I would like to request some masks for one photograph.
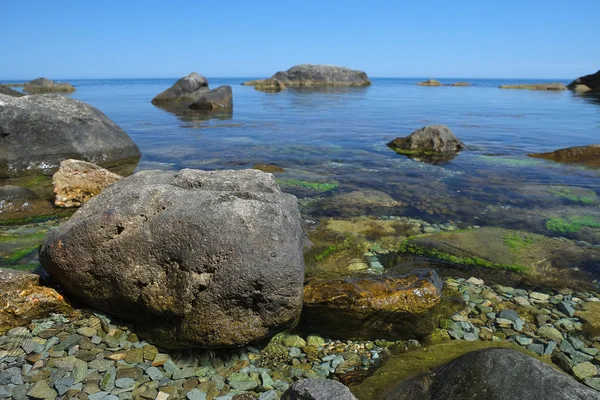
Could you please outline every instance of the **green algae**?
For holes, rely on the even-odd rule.
[[[282,186],[301,187],[299,188],[309,189],[318,192],[325,192],[333,190],[339,187],[339,183],[336,181],[332,181],[323,183],[294,179],[277,179],[278,184]]]
[[[39,245],[34,245],[36,246],[32,246],[18,249],[13,251],[7,255],[2,258],[4,262],[12,263],[16,263],[22,260],[26,257],[34,253],[39,249]]]
[[[0,234],[0,243],[9,243],[14,242],[18,240],[35,241],[41,242],[45,236],[48,230],[42,230],[36,233],[21,235]]]
[[[334,253],[340,250],[338,246],[334,245],[329,245],[325,250],[318,254],[314,256],[315,261],[321,261],[328,257]]]
[[[505,157],[495,156],[487,156],[483,155],[481,156],[477,156],[478,159],[487,163],[494,164],[511,167],[527,167],[538,166],[545,163],[543,161],[532,159],[525,159]]]
[[[591,228],[600,228],[600,223],[595,218],[588,216],[571,216],[565,218],[555,217],[551,218],[546,221],[546,229],[551,232],[564,233],[575,233],[581,231],[584,227]]]
[[[583,195],[576,193],[571,189],[566,187],[552,187],[548,189],[550,193],[561,198],[568,200],[574,203],[578,203],[580,204],[587,205],[595,203],[597,199],[596,193],[591,190],[580,190],[587,194]]]
[[[512,251],[518,252],[525,249],[535,243],[536,239],[530,235],[518,233],[508,234],[503,238],[505,245],[509,247]]]

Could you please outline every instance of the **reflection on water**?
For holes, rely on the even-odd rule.
[[[173,114],[181,121],[187,123],[180,126],[183,128],[192,128],[203,127],[205,122],[212,119],[217,120],[231,120],[233,117],[233,111],[217,111],[195,110],[184,107],[180,107],[165,105],[156,105],[156,107]]]

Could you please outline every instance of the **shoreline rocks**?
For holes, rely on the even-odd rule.
[[[338,66],[321,64],[317,65],[311,64],[299,64],[285,71],[280,71],[276,73],[269,79],[244,82],[243,85],[252,85],[262,87],[277,87],[281,85],[288,87],[334,86],[370,86],[371,82],[365,72]]]
[[[229,112],[233,109],[232,90],[230,86],[222,86],[212,90],[209,88],[207,79],[193,71],[192,73],[180,79],[171,87],[154,97],[151,102],[155,105],[167,109],[186,109],[210,111],[218,111]]]
[[[69,159],[61,162],[59,169],[53,176],[52,182],[54,187],[55,199],[54,204],[59,207],[67,208],[80,206],[94,196],[98,195],[105,188],[123,178],[122,176],[113,173],[94,164],[79,160]]]
[[[545,153],[532,153],[528,154],[529,157],[538,158],[564,163],[582,164],[589,167],[595,168],[600,167],[600,144],[593,144],[585,146],[580,146],[567,148]]]
[[[43,266],[68,294],[86,304],[135,322],[139,331],[155,343],[167,348],[206,347],[213,348],[238,346],[263,339],[294,325],[302,307],[302,285],[304,276],[303,237],[296,197],[281,192],[272,175],[256,170],[218,171],[183,170],[177,173],[158,171],[143,171],[115,183],[89,201],[68,221],[47,235],[40,249],[40,260]]]
[[[141,155],[138,147],[124,131],[99,110],[85,103],[57,94],[28,95],[18,98],[0,94],[0,173],[0,177],[12,177],[25,175],[48,174],[55,172],[62,161],[69,158],[75,158],[105,166],[137,162]]]
[[[24,84],[24,92],[31,94],[39,94],[46,93],[59,92],[70,93],[76,90],[70,83],[66,82],[62,83],[53,81],[46,78],[38,78]]]
[[[564,84],[560,83],[551,83],[547,84],[524,84],[506,85],[502,85],[498,88],[505,89],[537,90],[556,91],[560,91],[568,89]]]
[[[25,96],[25,94],[14,90],[7,86],[3,85],[0,84],[0,94],[6,95],[14,97],[21,97]]]
[[[584,76],[578,78],[572,82],[566,87],[577,92],[600,91],[600,71],[596,72],[596,73]]]

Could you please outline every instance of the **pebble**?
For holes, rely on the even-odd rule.
[[[595,365],[590,362],[583,362],[573,366],[573,373],[578,379],[582,380],[586,378],[592,377],[598,374],[598,371]]]

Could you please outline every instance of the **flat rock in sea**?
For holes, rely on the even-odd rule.
[[[418,83],[419,86],[442,86],[442,84],[438,81],[434,79],[429,79],[429,80]]]
[[[55,172],[61,161],[70,158],[76,158],[103,166],[121,164],[128,162],[137,162],[140,156],[140,152],[137,146],[123,130],[101,112],[88,104],[57,94],[34,95],[17,98],[0,94],[0,169],[0,177],[8,177],[43,173],[47,174]]]
[[[600,399],[600,393],[581,384],[571,377],[534,358],[510,349],[487,349],[468,353],[438,368],[404,380],[380,398],[386,400],[411,400],[415,399],[448,400],[479,399],[482,393],[486,393],[486,398],[492,400],[517,399],[596,400]],[[589,376],[587,372],[583,375]]]
[[[285,71],[280,71],[274,74],[270,80],[263,80],[247,82],[246,85],[267,85],[271,87],[278,87],[282,85],[286,87],[329,86],[367,86],[372,84],[366,73],[362,71],[349,69],[349,68],[331,65],[324,65],[302,64],[293,67]]]
[[[262,339],[295,324],[302,307],[302,286],[304,277],[303,236],[296,197],[282,192],[271,174],[255,170],[204,171],[187,169],[179,172],[143,171],[118,181],[84,204],[73,217],[46,236],[40,251],[42,265],[67,293],[86,304],[136,322],[139,331],[152,341],[167,348],[238,346]]]
[[[600,91],[600,71],[596,72],[596,73],[580,77],[570,83],[567,87],[572,90],[581,92],[596,91]]]
[[[524,84],[506,85],[502,85],[498,88],[505,89],[514,89],[531,90],[535,90],[558,91],[565,90],[568,88],[564,84],[560,83],[551,83],[547,84]]]
[[[600,167],[600,144],[592,144],[590,145],[573,147],[556,150],[552,152],[542,153],[534,153],[528,154],[529,157],[540,158],[563,163],[582,164],[589,167],[596,168]]]

